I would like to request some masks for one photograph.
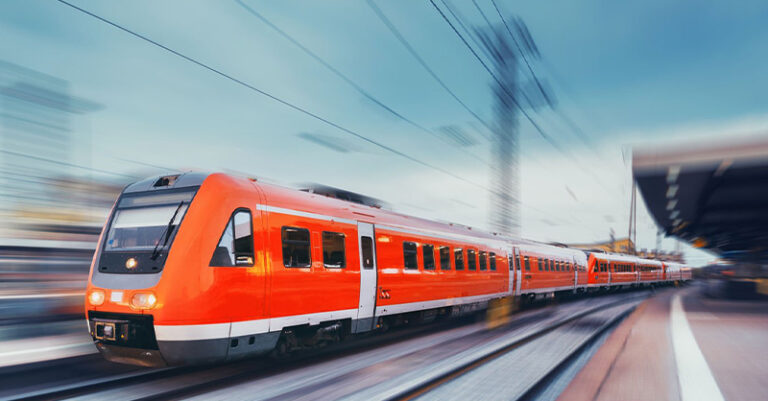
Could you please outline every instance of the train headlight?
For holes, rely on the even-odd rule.
[[[94,290],[92,291],[91,291],[88,297],[89,303],[94,306],[98,306],[103,304],[105,300],[105,295],[104,291],[100,290]]]
[[[132,308],[139,309],[150,309],[154,307],[157,301],[157,299],[155,295],[151,293],[136,293],[132,296],[130,304]]]
[[[137,267],[138,263],[136,259],[134,258],[130,258],[126,260],[125,267],[130,270],[131,270]]]

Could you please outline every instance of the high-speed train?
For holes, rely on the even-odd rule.
[[[91,267],[86,295],[86,314],[90,333],[103,357],[111,361],[149,366],[164,366],[219,362],[274,352],[282,353],[338,341],[349,335],[379,330],[408,321],[427,321],[485,310],[491,300],[509,297],[523,299],[556,294],[586,293],[631,286],[654,285],[683,280],[684,267],[630,256],[594,253],[514,239],[456,224],[434,222],[320,194],[280,187],[251,179],[221,174],[186,173],[147,179],[127,186],[118,198],[102,232]]]

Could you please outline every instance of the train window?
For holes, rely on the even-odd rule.
[[[558,261],[557,260],[555,264],[556,266],[555,270],[559,272],[560,271],[562,271],[562,262]]]
[[[495,253],[491,253],[489,254],[490,270],[495,271],[496,269],[496,257]]]
[[[482,270],[487,270],[487,253],[483,251],[479,251],[479,269]]]
[[[460,270],[464,270],[464,254],[462,249],[461,248],[458,248],[454,249],[454,261],[456,271]]]
[[[238,210],[232,216],[228,222],[217,246],[209,263],[210,266],[219,266],[223,267],[232,266],[253,266],[254,260],[253,244],[252,223],[250,211],[245,210]]]
[[[417,244],[413,242],[404,241],[403,244],[404,266],[407,269],[418,269],[417,256]]]
[[[323,231],[322,234],[322,241],[323,263],[326,268],[345,268],[345,235],[341,233]]]
[[[450,248],[447,246],[442,246],[439,248],[440,262],[440,266],[441,270],[451,270],[450,259]]]
[[[525,269],[526,271],[530,271],[530,261],[528,256],[525,256],[524,259]],[[540,267],[539,268],[540,270]]]
[[[548,260],[549,270],[550,271],[554,271],[554,261],[552,260]]]
[[[367,269],[371,269],[374,267],[373,252],[373,239],[368,236],[362,236],[361,239],[362,256],[363,262],[363,268]]]
[[[310,234],[308,229],[302,228],[284,226],[281,231],[283,258],[283,263],[285,267],[311,267],[310,242]]]
[[[476,251],[472,249],[468,249],[467,252],[467,266],[468,270],[477,270],[477,262]]]
[[[435,269],[434,246],[430,244],[423,244],[422,248],[424,268],[426,270],[433,270]]]

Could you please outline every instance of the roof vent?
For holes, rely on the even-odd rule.
[[[338,188],[317,184],[310,184],[300,191],[312,193],[359,204],[381,209],[382,208],[389,209],[389,206],[384,202],[374,198]]]
[[[173,186],[179,177],[179,175],[172,175],[170,176],[165,176],[161,177],[154,183],[153,187],[157,188],[160,187],[168,187]]]

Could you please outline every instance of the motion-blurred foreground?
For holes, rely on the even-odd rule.
[[[0,60],[0,352],[21,351],[28,347],[17,341],[35,337],[68,334],[72,327],[69,320],[77,319],[76,329],[82,332],[83,292],[91,259],[102,224],[119,191],[129,177],[92,170],[87,166],[70,163],[71,155],[85,150],[74,146],[75,140],[87,135],[87,113],[100,108],[97,104],[76,97],[71,94],[65,81]],[[12,364],[14,357],[6,356],[0,365]]]

